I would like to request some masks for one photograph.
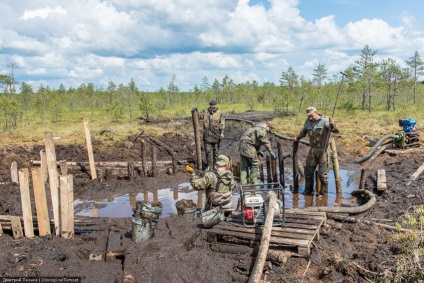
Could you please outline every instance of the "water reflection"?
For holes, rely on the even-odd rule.
[[[191,200],[197,204],[198,211],[202,209],[205,203],[204,191],[197,191],[192,189],[189,183],[184,183],[173,189],[167,188],[158,190],[154,192],[133,193],[117,196],[112,196],[105,199],[97,199],[93,200],[77,199],[74,201],[75,209],[75,214],[80,216],[103,217],[130,217],[133,213],[133,207],[135,207],[136,201],[143,201],[155,202],[160,201],[163,205],[163,209],[161,217],[166,217],[177,213],[175,203],[179,200],[184,199]],[[356,199],[351,197],[351,192],[358,187],[358,182],[354,176],[357,172],[353,171],[341,170],[341,175],[343,192],[336,195],[334,180],[334,176],[331,170],[329,176],[329,184],[328,193],[322,199],[314,195],[310,196],[305,196],[300,193],[304,191],[304,186],[299,182],[299,193],[292,193],[288,188],[284,192],[286,208],[301,208],[315,206],[352,206],[356,205]],[[232,204],[234,209],[236,208],[240,193],[236,192],[233,195]],[[287,185],[290,185],[290,181],[286,181]]]

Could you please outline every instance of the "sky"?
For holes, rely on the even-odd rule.
[[[389,58],[395,59],[402,67],[406,67],[405,63],[417,50],[424,60],[424,1],[418,0],[203,0],[2,0],[0,6],[0,73],[10,75],[12,71],[17,82],[30,84],[36,91],[41,85],[57,88],[62,84],[67,88],[92,83],[98,88],[107,88],[109,82],[127,85],[133,79],[140,90],[153,91],[167,87],[175,74],[175,85],[182,91],[192,90],[196,84],[199,88],[204,78],[211,84],[217,79],[220,83],[226,75],[236,83],[257,81],[260,85],[267,81],[278,85],[282,73],[292,67],[296,74],[311,80],[313,71],[320,63],[326,66],[329,78],[344,70],[360,57],[362,49],[367,45],[378,53],[374,56],[376,61]]]

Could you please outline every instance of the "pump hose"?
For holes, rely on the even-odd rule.
[[[346,163],[361,163],[370,158],[374,153],[380,146],[385,140],[389,139],[393,139],[397,137],[396,135],[392,134],[388,134],[379,139],[378,141],[371,149],[367,154],[358,160],[352,161],[346,161]],[[385,145],[393,143],[393,141],[391,141],[386,144]],[[381,153],[382,151],[378,152]]]

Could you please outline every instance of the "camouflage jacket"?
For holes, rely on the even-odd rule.
[[[224,134],[225,124],[225,120],[222,113],[219,109],[214,113],[211,112],[209,107],[198,113],[199,119],[203,119],[203,141],[210,143],[219,143],[220,136]]]
[[[317,121],[313,122],[306,118],[306,120],[303,127],[296,138],[300,139],[309,134],[310,140],[310,147],[314,149],[324,149],[326,142],[327,137],[329,133],[330,126],[329,122],[329,118],[327,116],[319,115],[319,119]],[[334,123],[331,132],[336,133],[340,132],[339,131]]]
[[[192,174],[190,179],[190,183],[195,190],[205,190],[209,192],[213,192],[212,191],[221,193],[228,192],[232,191],[235,187],[235,183],[233,173],[229,170],[219,170],[215,172],[206,172],[204,176],[202,177]]]
[[[262,145],[271,153],[272,149],[271,144],[267,137],[267,132],[264,127],[260,126],[253,126],[244,133],[240,139],[239,147],[238,150],[241,155],[252,158],[257,158],[257,153]]]

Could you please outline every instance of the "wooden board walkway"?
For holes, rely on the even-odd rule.
[[[297,212],[295,213],[287,211],[285,214],[285,222],[280,226],[272,227],[270,245],[294,248],[297,248],[297,253],[301,256],[308,257],[311,251],[311,245],[314,239],[319,239],[319,229],[326,221],[326,212]],[[220,223],[207,231],[208,239],[210,241],[214,241],[219,237],[220,239],[227,238],[233,238],[241,240],[247,240],[250,242],[260,242],[263,228],[262,226],[252,228],[246,227],[243,225],[241,216],[234,215],[234,216]],[[274,224],[281,224],[277,221],[274,221]]]

